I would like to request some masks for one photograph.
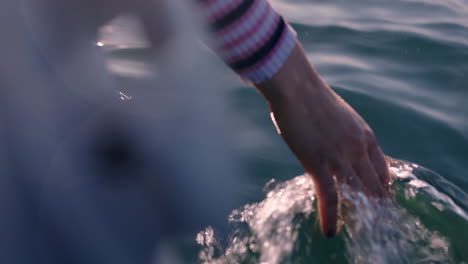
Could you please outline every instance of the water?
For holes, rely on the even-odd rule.
[[[439,175],[415,164],[395,160],[391,160],[391,172],[396,178],[395,184],[397,204],[393,199],[382,201],[370,200],[360,193],[353,193],[348,190],[343,190],[343,197],[347,202],[344,215],[346,223],[341,234],[329,241],[323,241],[319,234],[317,224],[310,220],[316,218],[314,190],[308,175],[302,175],[281,183],[269,182],[266,187],[267,191],[266,198],[260,202],[249,204],[238,210],[234,210],[229,218],[234,230],[228,240],[226,246],[216,240],[215,232],[209,227],[199,233],[195,241],[202,246],[199,256],[202,263],[343,263],[449,263],[460,262],[468,257],[463,245],[468,233],[468,214],[460,207],[467,205],[458,205],[442,191],[460,191],[455,186],[447,185],[442,188],[438,184],[431,185],[423,179],[428,178],[435,182],[444,181]],[[450,227],[445,226],[450,222]]]
[[[236,130],[236,143],[225,147],[240,158],[244,188],[238,192],[247,203],[243,208],[233,208],[232,215],[226,217],[231,227],[229,234],[208,227],[196,235],[188,235],[175,243],[183,255],[182,262],[223,263],[468,263],[468,172],[468,31],[468,0],[433,1],[426,0],[381,1],[377,0],[341,1],[275,0],[273,4],[291,23],[296,30],[309,58],[328,83],[361,114],[374,130],[381,146],[387,155],[396,159],[390,161],[392,173],[397,176],[395,183],[395,199],[377,202],[343,189],[344,198],[350,200],[343,208],[346,221],[339,236],[326,240],[320,233],[316,219],[314,187],[303,173],[299,164],[277,134],[270,120],[266,105],[254,89],[244,85],[226,68],[216,77],[224,82],[220,88],[231,111],[225,117]]]

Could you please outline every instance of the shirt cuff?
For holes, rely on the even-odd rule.
[[[240,75],[241,78],[254,83],[259,83],[267,80],[273,77],[281,68],[295,46],[297,40],[295,32],[285,20],[277,14],[266,0],[201,0],[202,12],[211,27],[215,43],[214,49],[227,65]]]

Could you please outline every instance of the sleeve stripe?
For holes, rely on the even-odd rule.
[[[275,46],[279,40],[286,26],[286,25],[283,19],[280,19],[272,36],[262,47],[249,56],[243,59],[230,63],[228,63],[231,68],[237,71],[240,71],[253,65],[257,62],[263,58],[268,55],[268,54]]]
[[[272,11],[270,6],[264,1],[256,1],[256,4],[241,18],[237,21],[232,24],[224,29],[215,33],[215,35],[219,41],[218,46],[221,47],[232,42],[241,37],[251,30],[259,24],[261,24],[266,15]]]
[[[243,78],[256,83],[261,82],[272,77],[281,67],[293,49],[297,40],[293,30],[275,11],[270,5],[267,0],[198,0],[204,16],[206,20],[210,25],[214,39],[214,47],[219,56],[234,70]]]
[[[276,47],[265,57],[254,65],[250,67],[238,72],[242,77],[254,83],[260,83],[271,78],[275,74],[279,71],[290,54],[294,48],[296,44],[296,38],[295,34],[292,29],[287,28],[282,36],[280,41]]]
[[[238,60],[243,57],[248,57],[257,50],[272,37],[274,33],[279,21],[281,18],[273,12],[269,12],[269,13],[265,20],[264,20],[259,23],[259,27],[249,38],[245,37],[245,41],[237,43],[237,45],[229,49],[220,49],[220,54],[226,61],[230,62]]]
[[[255,1],[253,0],[244,0],[243,2],[230,12],[224,16],[216,20],[212,25],[215,32],[219,31],[228,26],[241,17],[246,13],[248,9],[252,6]]]

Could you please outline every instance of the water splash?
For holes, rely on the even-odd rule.
[[[258,258],[258,263],[279,263],[283,258],[291,253],[297,237],[298,231],[300,227],[300,223],[295,223],[295,219],[298,214],[307,217],[314,211],[313,201],[315,192],[310,178],[306,175],[302,175],[288,181],[276,185],[273,179],[267,184],[265,189],[269,190],[266,199],[258,203],[249,204],[240,209],[234,210],[229,216],[228,221],[238,226],[232,234],[231,234],[227,248],[223,251],[218,243],[215,239],[213,230],[209,227],[197,235],[197,242],[204,247],[199,256],[202,263],[244,263]],[[214,254],[216,250],[221,251],[221,255],[217,257]]]
[[[389,199],[384,201],[377,201],[366,197],[361,193],[344,192],[345,199],[352,200],[353,212],[347,215],[345,240],[346,244],[346,251],[349,262],[354,263],[447,263],[450,259],[448,251],[449,244],[448,240],[436,232],[430,231],[415,217]]]
[[[454,263],[452,239],[446,237],[447,233],[429,228],[423,219],[425,214],[411,208],[426,206],[424,210],[433,217],[441,217],[433,214],[438,212],[451,213],[462,226],[468,223],[467,213],[447,195],[414,174],[413,169],[420,169],[417,165],[402,161],[390,160],[390,169],[395,178],[396,199],[377,200],[369,198],[361,193],[352,192],[344,186],[341,190],[343,215],[346,223],[345,227],[332,246],[349,263]],[[313,225],[309,229],[319,230],[318,225],[310,223],[309,219],[315,219],[316,215],[315,204],[315,189],[308,175],[302,175],[280,184],[272,180],[265,186],[266,198],[258,203],[249,204],[232,212],[228,220],[234,227],[227,240],[226,246],[216,239],[214,230],[210,227],[198,233],[196,241],[202,246],[199,256],[200,263],[266,263],[270,264],[283,263],[313,263],[318,259],[301,255],[299,244],[304,243],[298,235],[305,230],[304,226]],[[343,251],[338,247],[339,241],[344,245]],[[307,247],[318,246],[309,242]],[[324,254],[318,250],[315,254]]]

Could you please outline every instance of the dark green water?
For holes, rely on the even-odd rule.
[[[392,172],[400,176],[395,183],[397,203],[378,204],[361,197],[350,197],[367,209],[358,209],[359,217],[350,222],[337,237],[327,240],[319,232],[312,201],[307,194],[313,194],[313,187],[302,182],[302,169],[275,131],[265,103],[253,88],[243,85],[226,69],[219,78],[223,79],[226,102],[231,110],[226,118],[237,128],[238,143],[232,151],[241,159],[244,189],[239,192],[250,205],[232,215],[232,232],[228,240],[218,243],[202,241],[211,237],[210,228],[199,234],[201,246],[196,245],[194,237],[183,238],[180,246],[186,262],[195,262],[204,260],[208,263],[461,263],[468,263],[468,38],[468,0],[416,0],[392,1],[370,0],[348,1],[277,0],[272,3],[292,23],[311,61],[329,84],[362,115],[374,130],[380,144],[386,154],[396,159],[406,160],[412,163],[393,162]],[[264,187],[271,179],[275,180],[265,191]],[[199,259],[199,251],[205,256]]]

